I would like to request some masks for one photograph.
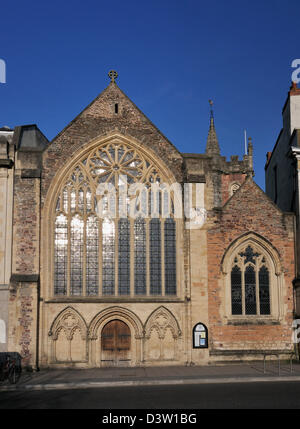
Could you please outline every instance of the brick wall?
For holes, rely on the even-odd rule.
[[[293,229],[293,215],[282,213],[249,177],[245,183],[234,195],[221,211],[216,214],[215,223],[208,232],[208,292],[209,322],[211,333],[211,349],[217,349],[221,348],[228,349],[291,349],[291,330],[293,315],[293,291],[292,282],[294,278],[294,252]],[[262,236],[272,244],[279,253],[284,273],[284,286],[282,295],[284,310],[280,324],[244,324],[233,326],[225,323],[222,311],[222,301],[225,287],[221,270],[222,259],[229,245],[235,240],[247,232],[254,232]]]
[[[221,187],[222,191],[222,200],[223,206],[231,196],[230,193],[230,188],[231,184],[236,183],[242,185],[246,178],[246,174],[240,173],[233,173],[235,174],[222,175],[222,183]]]

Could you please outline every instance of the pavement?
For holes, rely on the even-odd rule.
[[[227,383],[271,382],[290,381],[300,381],[300,361],[294,362],[291,369],[290,363],[280,363],[280,371],[277,361],[267,361],[265,369],[262,361],[238,364],[195,366],[140,367],[132,368],[120,367],[108,368],[74,369],[44,369],[34,372],[29,372],[23,371],[22,375],[18,383],[14,385],[9,384],[8,381],[0,382],[0,391],[56,390],[63,389],[79,389],[109,387],[136,386],[175,385]]]

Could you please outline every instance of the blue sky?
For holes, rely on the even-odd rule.
[[[7,84],[0,84],[0,125],[13,126],[35,122],[50,140],[109,84],[107,73],[111,68],[119,72],[118,85],[171,141],[182,152],[204,152],[209,124],[209,98],[214,100],[215,122],[222,154],[228,157],[232,154],[243,155],[244,145],[244,128],[253,139],[255,180],[263,189],[266,152],[272,149],[282,125],[281,113],[290,85],[293,59],[300,58],[299,37],[300,0],[218,0],[214,1],[192,0],[121,0],[50,1],[13,1],[2,4],[0,34],[0,58],[5,60],[7,67]]]

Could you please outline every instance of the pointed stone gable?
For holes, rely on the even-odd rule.
[[[242,185],[231,197],[224,206],[222,210],[225,215],[228,211],[237,210],[242,210],[245,204],[246,213],[258,206],[263,205],[272,212],[272,215],[282,217],[283,212],[279,209],[259,186],[255,183],[251,176],[248,176]]]
[[[132,137],[147,148],[151,150],[154,154],[164,161],[167,166],[171,169],[178,182],[182,182],[182,155],[122,91],[115,82],[111,82],[105,90],[55,137],[44,152],[43,161],[43,198],[44,198],[51,181],[55,174],[70,158],[78,149],[82,148],[94,138],[105,136],[115,132],[128,137]]]
[[[252,231],[264,237],[275,245],[279,249],[283,249],[288,240],[292,240],[291,230],[293,232],[293,214],[282,212],[253,180],[251,177],[248,177],[243,184],[233,195],[222,208],[219,214],[218,230],[224,251],[231,242],[241,235]],[[209,235],[216,233],[212,230]],[[286,237],[282,241],[282,236]]]
[[[214,123],[214,119],[213,116],[211,116],[210,121],[210,126],[208,135],[207,140],[206,149],[206,153],[209,155],[218,155],[220,154],[220,150],[217,136]]]

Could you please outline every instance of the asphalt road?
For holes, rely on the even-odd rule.
[[[300,408],[300,382],[267,382],[255,383],[211,384],[164,386],[160,386],[100,388],[65,390],[31,391],[0,392],[0,409],[124,409],[237,409],[241,408],[256,409],[264,408],[273,409],[283,409]]]

